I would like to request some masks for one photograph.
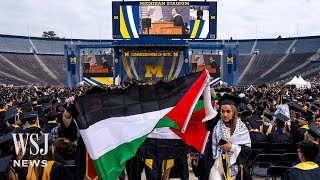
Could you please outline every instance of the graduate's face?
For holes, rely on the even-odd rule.
[[[315,123],[317,127],[320,127],[320,117],[315,119]]]
[[[300,116],[298,124],[301,126],[308,124],[308,122],[305,118],[301,117]]]
[[[230,122],[232,120],[234,112],[233,111],[231,106],[229,105],[222,105],[221,108],[221,118],[222,118],[224,122]]]

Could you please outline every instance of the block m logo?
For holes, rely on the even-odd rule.
[[[155,74],[157,78],[163,77],[162,69],[163,65],[161,64],[159,64],[154,67],[154,68],[150,65],[145,65],[146,70],[145,77],[148,78],[153,78],[151,77]]]

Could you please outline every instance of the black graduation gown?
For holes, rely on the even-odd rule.
[[[43,126],[43,132],[46,133],[50,133],[52,129],[58,126],[58,123],[49,123],[49,122]]]
[[[305,170],[297,168],[292,168],[285,171],[282,175],[281,180],[318,180],[320,177],[320,168],[318,167],[313,169],[307,170]]]
[[[29,127],[24,130],[26,134],[27,133],[33,134],[34,133],[39,135],[37,136],[39,136],[43,135],[41,133],[41,129],[38,127]]]
[[[294,131],[292,135],[293,135],[293,143],[295,144],[304,140],[304,135],[307,130],[308,129],[303,128],[299,127],[301,128],[298,128]]]
[[[213,129],[221,117],[217,116],[216,117],[216,118],[206,122],[206,128],[208,131],[210,127],[210,135],[208,139],[208,141],[206,145],[205,151],[201,159],[199,159],[199,163],[197,167],[195,167],[194,171],[197,171],[199,174],[199,180],[208,180],[209,178],[210,171],[215,161],[212,156],[212,133]],[[241,150],[237,158],[236,164],[240,165],[241,163],[243,166],[243,179],[249,180],[253,179],[252,178],[250,174],[249,169],[247,165],[247,162],[251,154],[251,148],[243,145],[239,145],[241,146]]]
[[[0,109],[0,135],[2,135],[6,127],[7,126],[3,120],[5,117],[6,111],[4,109]]]
[[[291,127],[290,133],[294,134],[293,133],[299,128],[298,120],[294,121],[291,121],[291,126],[290,129]]]
[[[70,180],[72,179],[71,175],[67,169],[64,165],[60,163],[55,161],[52,166],[50,173],[50,180],[62,180],[60,179],[66,180]],[[40,170],[41,171],[39,179],[41,179],[41,178],[44,170],[45,169],[41,167]],[[28,169],[27,172],[23,172],[26,173],[24,177],[26,177],[28,172]]]
[[[264,133],[260,132],[256,132],[250,131],[249,134],[250,134],[251,142],[252,144],[262,142],[268,142],[267,139],[267,137]]]
[[[278,131],[275,131],[273,132],[267,136],[267,138],[270,144],[271,143],[287,143],[291,144],[292,142],[292,135],[288,132],[283,133]]]
[[[181,15],[178,15],[171,19],[171,22],[175,23],[174,24],[174,26],[183,26],[184,24],[183,19]]]
[[[19,127],[16,127],[11,125],[7,127],[4,132],[6,132],[3,134],[6,134],[12,132],[12,133],[17,132],[18,133],[23,132],[23,129]]]
[[[317,144],[318,149],[319,147],[319,152],[317,156],[315,158],[313,162],[314,162],[320,166],[320,144]]]

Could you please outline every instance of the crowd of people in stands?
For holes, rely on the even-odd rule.
[[[284,87],[269,87],[264,85],[255,87],[249,92],[246,87],[214,87],[215,93],[211,93],[212,98],[217,102],[214,108],[219,112],[217,116],[213,117],[205,122],[207,131],[213,132],[213,136],[220,136],[220,132],[227,137],[224,142],[216,141],[211,137],[210,145],[212,149],[206,151],[204,155],[192,160],[191,164],[196,176],[200,176],[200,179],[210,179],[214,173],[210,167],[227,170],[219,175],[227,175],[238,178],[240,173],[246,179],[251,177],[252,173],[250,169],[253,165],[255,157],[259,154],[268,152],[275,143],[287,148],[277,149],[278,154],[289,153],[296,153],[298,161],[288,165],[288,169],[282,175],[282,179],[317,179],[320,174],[320,156],[319,152],[320,130],[320,90],[315,88],[311,89],[291,89]],[[43,87],[36,90],[18,87],[2,87],[0,93],[0,177],[16,179],[28,179],[50,177],[50,179],[83,179],[86,171],[83,155],[83,142],[79,135],[72,108],[72,101],[80,95],[84,94],[91,87],[82,87],[74,89],[63,87]],[[40,148],[44,146],[44,133],[49,133],[50,146],[48,155],[30,155],[27,150],[24,155],[20,146],[19,152],[15,152],[12,133],[37,133],[40,138],[37,142]],[[21,168],[13,166],[12,161],[21,159],[36,160],[45,159],[50,166]],[[237,148],[241,148],[241,153],[236,154],[234,163],[239,166],[230,166],[230,173],[222,158],[220,166],[216,159],[225,154],[231,158],[237,152]],[[133,179],[141,179],[141,172],[135,172],[127,171],[129,177]],[[101,87],[106,89],[125,88],[131,84],[120,86],[107,86]],[[231,140],[233,136],[239,137],[243,140],[244,144],[239,140],[236,146]],[[250,139],[238,135],[249,131]],[[255,149],[261,143],[267,144],[267,147]],[[34,148],[29,143],[26,148]],[[226,113],[233,112],[231,116]]]
[[[316,75],[318,76],[315,76],[311,78],[308,80],[311,84],[316,86],[320,86],[320,75]]]

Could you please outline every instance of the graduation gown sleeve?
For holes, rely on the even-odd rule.
[[[64,165],[60,163],[56,162],[55,162],[52,167],[52,169],[50,175],[50,179],[53,180],[58,180],[62,179],[67,180],[71,180],[72,178],[69,172],[65,166],[64,168]]]

